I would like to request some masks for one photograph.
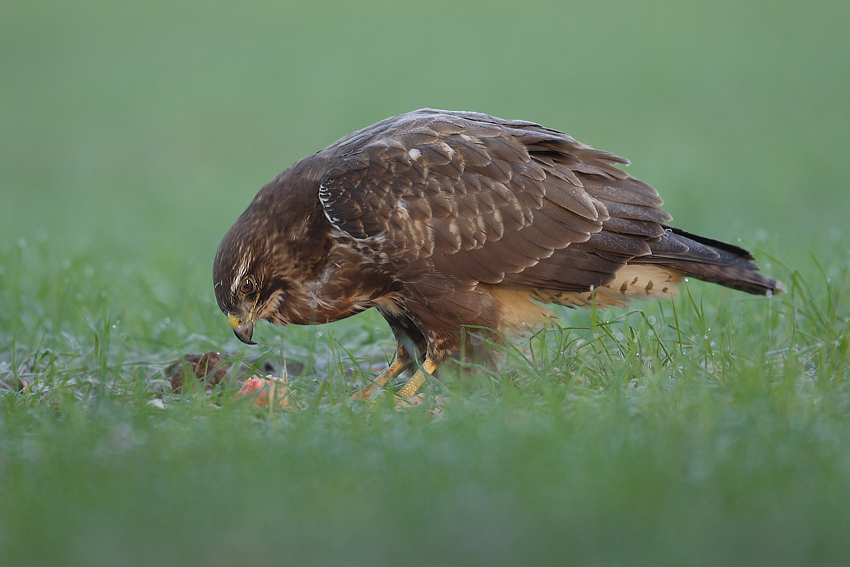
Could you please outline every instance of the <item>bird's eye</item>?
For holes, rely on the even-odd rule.
[[[240,291],[242,294],[249,295],[255,291],[255,286],[252,280],[246,279],[240,287]]]

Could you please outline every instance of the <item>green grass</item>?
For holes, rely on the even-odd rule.
[[[850,554],[850,260],[846,225],[850,200],[844,169],[850,128],[847,2],[746,4],[616,3],[321,3],[240,7],[222,2],[130,4],[46,1],[0,7],[0,432],[0,565],[579,565],[845,565]],[[394,350],[389,329],[374,311],[322,327],[256,328],[257,348],[238,343],[214,302],[210,272],[215,246],[257,189],[290,163],[359,127],[396,113],[424,106],[477,110],[538,121],[633,160],[630,172],[660,189],[677,226],[753,248],[765,272],[784,280],[789,292],[767,300],[691,281],[673,304],[635,303],[628,310],[562,311],[561,324],[510,346],[503,369],[462,372],[429,383],[423,405],[396,411],[388,393],[372,404],[350,403],[347,395],[387,364]],[[235,397],[234,385],[170,393],[171,364],[185,354],[219,350],[235,362],[280,369],[285,357],[299,411],[261,410]]]
[[[331,326],[286,329],[283,340],[267,328],[258,350],[238,346],[209,299],[150,303],[140,313],[120,308],[124,301],[101,275],[86,276],[84,256],[37,284],[26,275],[44,267],[30,250],[4,250],[3,313],[18,313],[15,322],[4,318],[2,341],[11,346],[0,368],[0,543],[5,565],[292,564],[392,564],[400,557],[408,564],[555,564],[565,560],[594,565],[841,564],[850,552],[846,503],[850,497],[850,314],[844,300],[850,290],[846,269],[811,277],[777,269],[790,285],[788,294],[766,300],[692,283],[674,304],[637,304],[640,310],[565,313],[563,328],[550,328],[508,351],[503,372],[482,371],[431,384],[424,405],[398,412],[386,396],[371,406],[345,400],[371,366],[378,367],[393,350],[384,325],[371,313]],[[305,368],[291,380],[303,412],[261,410],[234,399],[234,388],[170,394],[167,367],[178,355],[212,348],[255,362],[254,351],[277,363],[282,351]],[[122,274],[147,298],[158,293],[140,274]],[[17,379],[33,385],[17,393]]]

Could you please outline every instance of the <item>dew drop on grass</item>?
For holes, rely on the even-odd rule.
[[[170,325],[171,321],[169,317],[166,317],[164,320],[164,321],[166,325]]]
[[[125,341],[127,337],[125,333],[120,333],[118,337],[121,342],[123,342]]]
[[[102,298],[108,297],[107,296],[107,291],[103,290],[100,294]]]
[[[323,331],[317,331],[316,333],[316,337],[319,338],[321,338],[323,335]]]

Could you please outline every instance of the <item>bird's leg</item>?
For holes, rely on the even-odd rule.
[[[353,400],[368,400],[377,390],[385,385],[388,381],[397,377],[409,367],[413,361],[410,357],[398,355],[391,365],[387,369],[374,379],[374,381],[352,396]]]
[[[413,376],[397,394],[400,398],[409,399],[417,393],[426,380],[425,373],[430,375],[434,373],[438,365],[431,359],[426,357],[426,358],[422,365]]]

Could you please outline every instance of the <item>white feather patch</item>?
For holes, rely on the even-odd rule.
[[[242,257],[235,279],[231,282],[231,294],[235,295],[238,288],[246,275],[250,265],[252,258],[248,255]]]

